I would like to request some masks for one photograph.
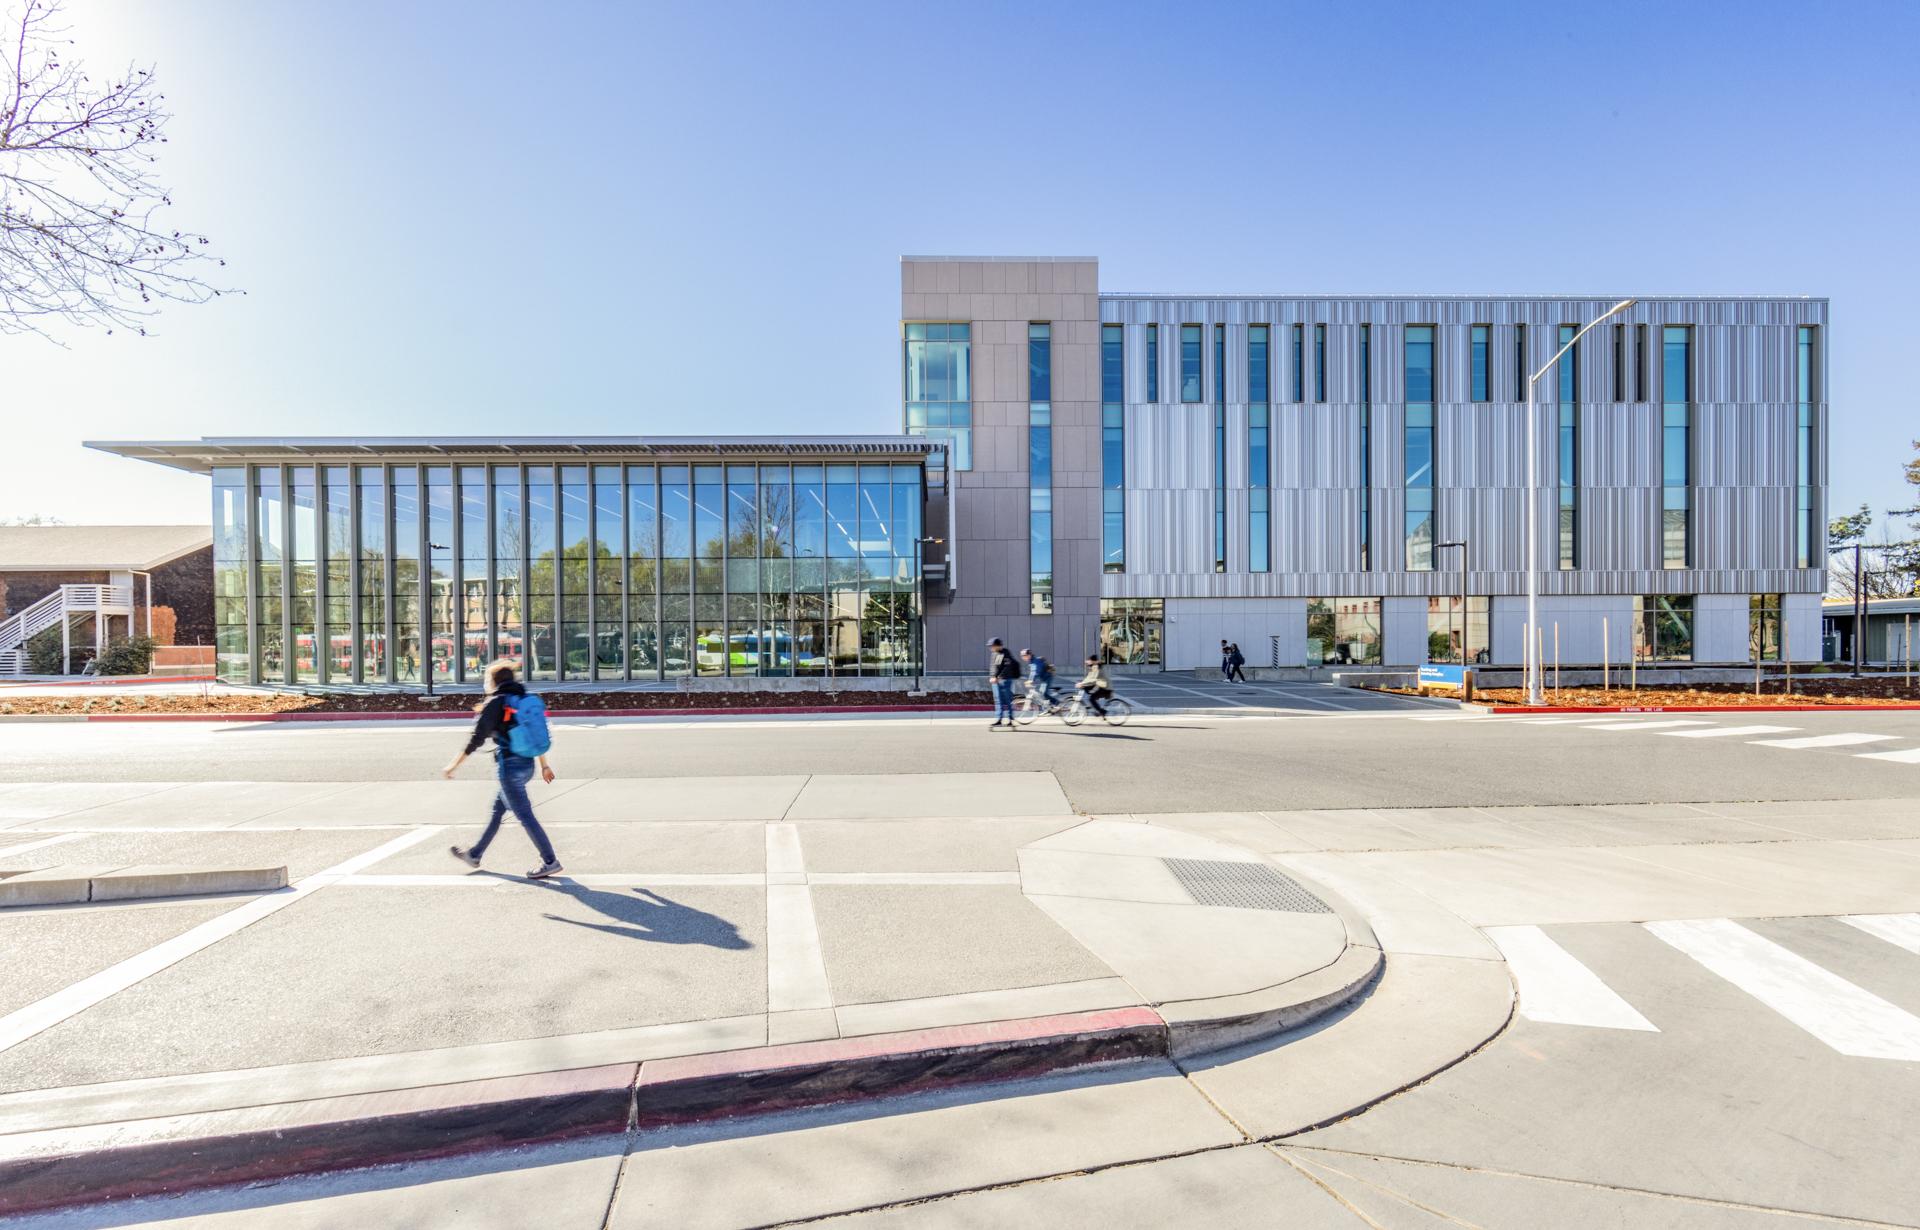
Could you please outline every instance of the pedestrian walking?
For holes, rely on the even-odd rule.
[[[1221,669],[1223,681],[1232,682],[1231,646],[1228,641],[1223,639],[1220,643]]]
[[[1020,664],[999,638],[993,638],[988,645],[990,655],[989,680],[996,701],[996,718],[990,728],[1016,729],[1013,714],[1013,689],[1023,672]]]
[[[1227,647],[1228,682],[1236,681],[1247,682],[1243,670],[1245,659],[1237,643],[1229,643]]]
[[[540,880],[559,874],[563,869],[544,830],[535,817],[526,787],[537,769],[545,783],[552,783],[556,775],[546,759],[551,742],[544,702],[517,681],[513,662],[498,661],[486,668],[487,692],[465,749],[442,772],[450,780],[460,765],[489,739],[493,740],[498,791],[493,801],[489,822],[478,842],[467,848],[451,846],[451,855],[472,867],[479,867],[486,850],[498,832],[506,813],[510,810],[528,834],[542,860],[540,866],[526,873],[529,879]]]

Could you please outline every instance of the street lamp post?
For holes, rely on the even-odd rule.
[[[1539,480],[1537,383],[1588,332],[1604,321],[1634,305],[1638,300],[1630,298],[1620,302],[1582,327],[1527,379],[1526,413],[1527,483],[1525,549],[1526,557],[1527,597],[1524,656],[1527,685],[1526,703],[1531,706],[1544,705],[1542,670],[1537,654],[1538,596],[1539,575],[1537,545]]]
[[[1459,642],[1463,671],[1468,663],[1468,543],[1464,540],[1447,542],[1437,542],[1434,546],[1435,551],[1450,548],[1459,548],[1462,553],[1460,561],[1460,631]]]

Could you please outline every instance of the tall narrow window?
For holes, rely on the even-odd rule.
[[[1627,401],[1626,334],[1627,325],[1617,323],[1613,328],[1613,340],[1612,401],[1623,402]]]
[[[1155,403],[1160,400],[1159,369],[1159,341],[1157,324],[1146,325],[1146,381],[1144,401],[1148,403]]]
[[[1634,361],[1634,402],[1647,402],[1648,367],[1651,361],[1651,354],[1648,338],[1648,326],[1643,323],[1636,325],[1636,341]]]
[[[1435,533],[1433,422],[1435,380],[1434,325],[1408,325],[1404,334],[1405,407],[1403,432],[1404,528],[1404,567],[1410,571],[1432,570]]]
[[[1304,378],[1304,324],[1294,324],[1292,331],[1291,358],[1292,400],[1296,402],[1306,402]]]
[[[1820,537],[1814,496],[1815,430],[1818,397],[1817,334],[1815,327],[1803,326],[1798,329],[1797,360],[1796,366],[1798,398],[1796,441],[1796,558],[1798,567],[1807,568],[1815,565]]]
[[[1314,389],[1314,402],[1323,404],[1326,400],[1327,377],[1326,372],[1326,324],[1315,324]]]
[[[965,323],[914,323],[904,324],[905,425],[907,433],[945,441],[950,449],[955,470],[971,470],[972,417],[970,395],[970,325]]]
[[[1269,370],[1270,328],[1266,325],[1249,325],[1248,330],[1248,448],[1249,524],[1249,569],[1255,572],[1269,572],[1271,565],[1271,514],[1269,468],[1270,375]]]
[[[1692,330],[1685,326],[1666,326],[1663,331],[1662,377],[1663,394],[1661,554],[1664,568],[1689,568],[1691,561],[1690,543],[1691,467],[1690,430]]]
[[[1487,325],[1473,325],[1471,332],[1471,401],[1478,403],[1488,402],[1490,393],[1490,339],[1491,327]]]
[[[1579,419],[1578,390],[1579,384],[1578,347],[1567,350],[1557,366],[1558,420],[1557,444],[1558,500],[1558,567],[1563,570],[1578,568],[1578,476],[1579,456],[1578,439]],[[1559,332],[1559,346],[1567,346],[1579,332],[1576,325],[1561,325]]]
[[[1180,326],[1180,400],[1184,403],[1197,403],[1202,401],[1202,326],[1195,324]]]
[[[1530,375],[1527,356],[1527,326],[1523,324],[1516,324],[1514,349],[1515,359],[1515,401],[1526,404],[1530,398],[1529,379]]]
[[[1370,324],[1359,325],[1357,365],[1359,378],[1359,402],[1357,442],[1358,482],[1358,530],[1359,566],[1362,571],[1371,570],[1371,468],[1370,435],[1371,399]]]
[[[1214,572],[1226,572],[1226,473],[1225,336],[1224,324],[1215,326],[1214,345],[1214,460],[1213,527]]]
[[[1124,366],[1124,325],[1106,323],[1102,328],[1102,565],[1105,572],[1125,572],[1125,427]],[[1150,324],[1148,331],[1150,348],[1154,329]]]
[[[1037,322],[1029,326],[1029,424],[1030,572],[1031,614],[1050,615],[1053,611],[1052,469],[1051,432],[1051,325]]]

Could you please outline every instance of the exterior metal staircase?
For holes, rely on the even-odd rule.
[[[25,672],[28,662],[27,641],[49,629],[64,626],[64,621],[74,614],[111,615],[133,615],[132,587],[128,586],[93,584],[67,584],[60,586],[36,602],[0,622],[0,675],[18,675]]]

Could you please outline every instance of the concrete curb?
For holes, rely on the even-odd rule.
[[[1169,1006],[1177,1021],[1152,1008],[1140,1006],[766,1047],[124,1122],[23,1132],[0,1138],[0,1216],[289,1177],[298,1174],[390,1164],[584,1136],[669,1127],[1006,1081],[1188,1054],[1304,1026],[1341,1007],[1372,982],[1381,961],[1377,949],[1349,949],[1358,954],[1270,991]],[[1234,1013],[1210,1023],[1204,1016],[1210,1004]]]
[[[286,888],[289,881],[286,866],[247,868],[202,868],[160,865],[57,865],[49,868],[12,873],[0,869],[0,908],[57,905],[243,893],[264,893]]]
[[[464,711],[296,712],[257,713],[154,713],[0,714],[0,722],[292,722],[429,720],[466,721],[472,716]],[[752,717],[802,714],[960,712],[986,713],[988,704],[875,705],[820,705],[798,706],[664,709],[559,709],[550,711],[550,716],[557,719],[628,717],[676,718],[694,716],[731,716]]]

